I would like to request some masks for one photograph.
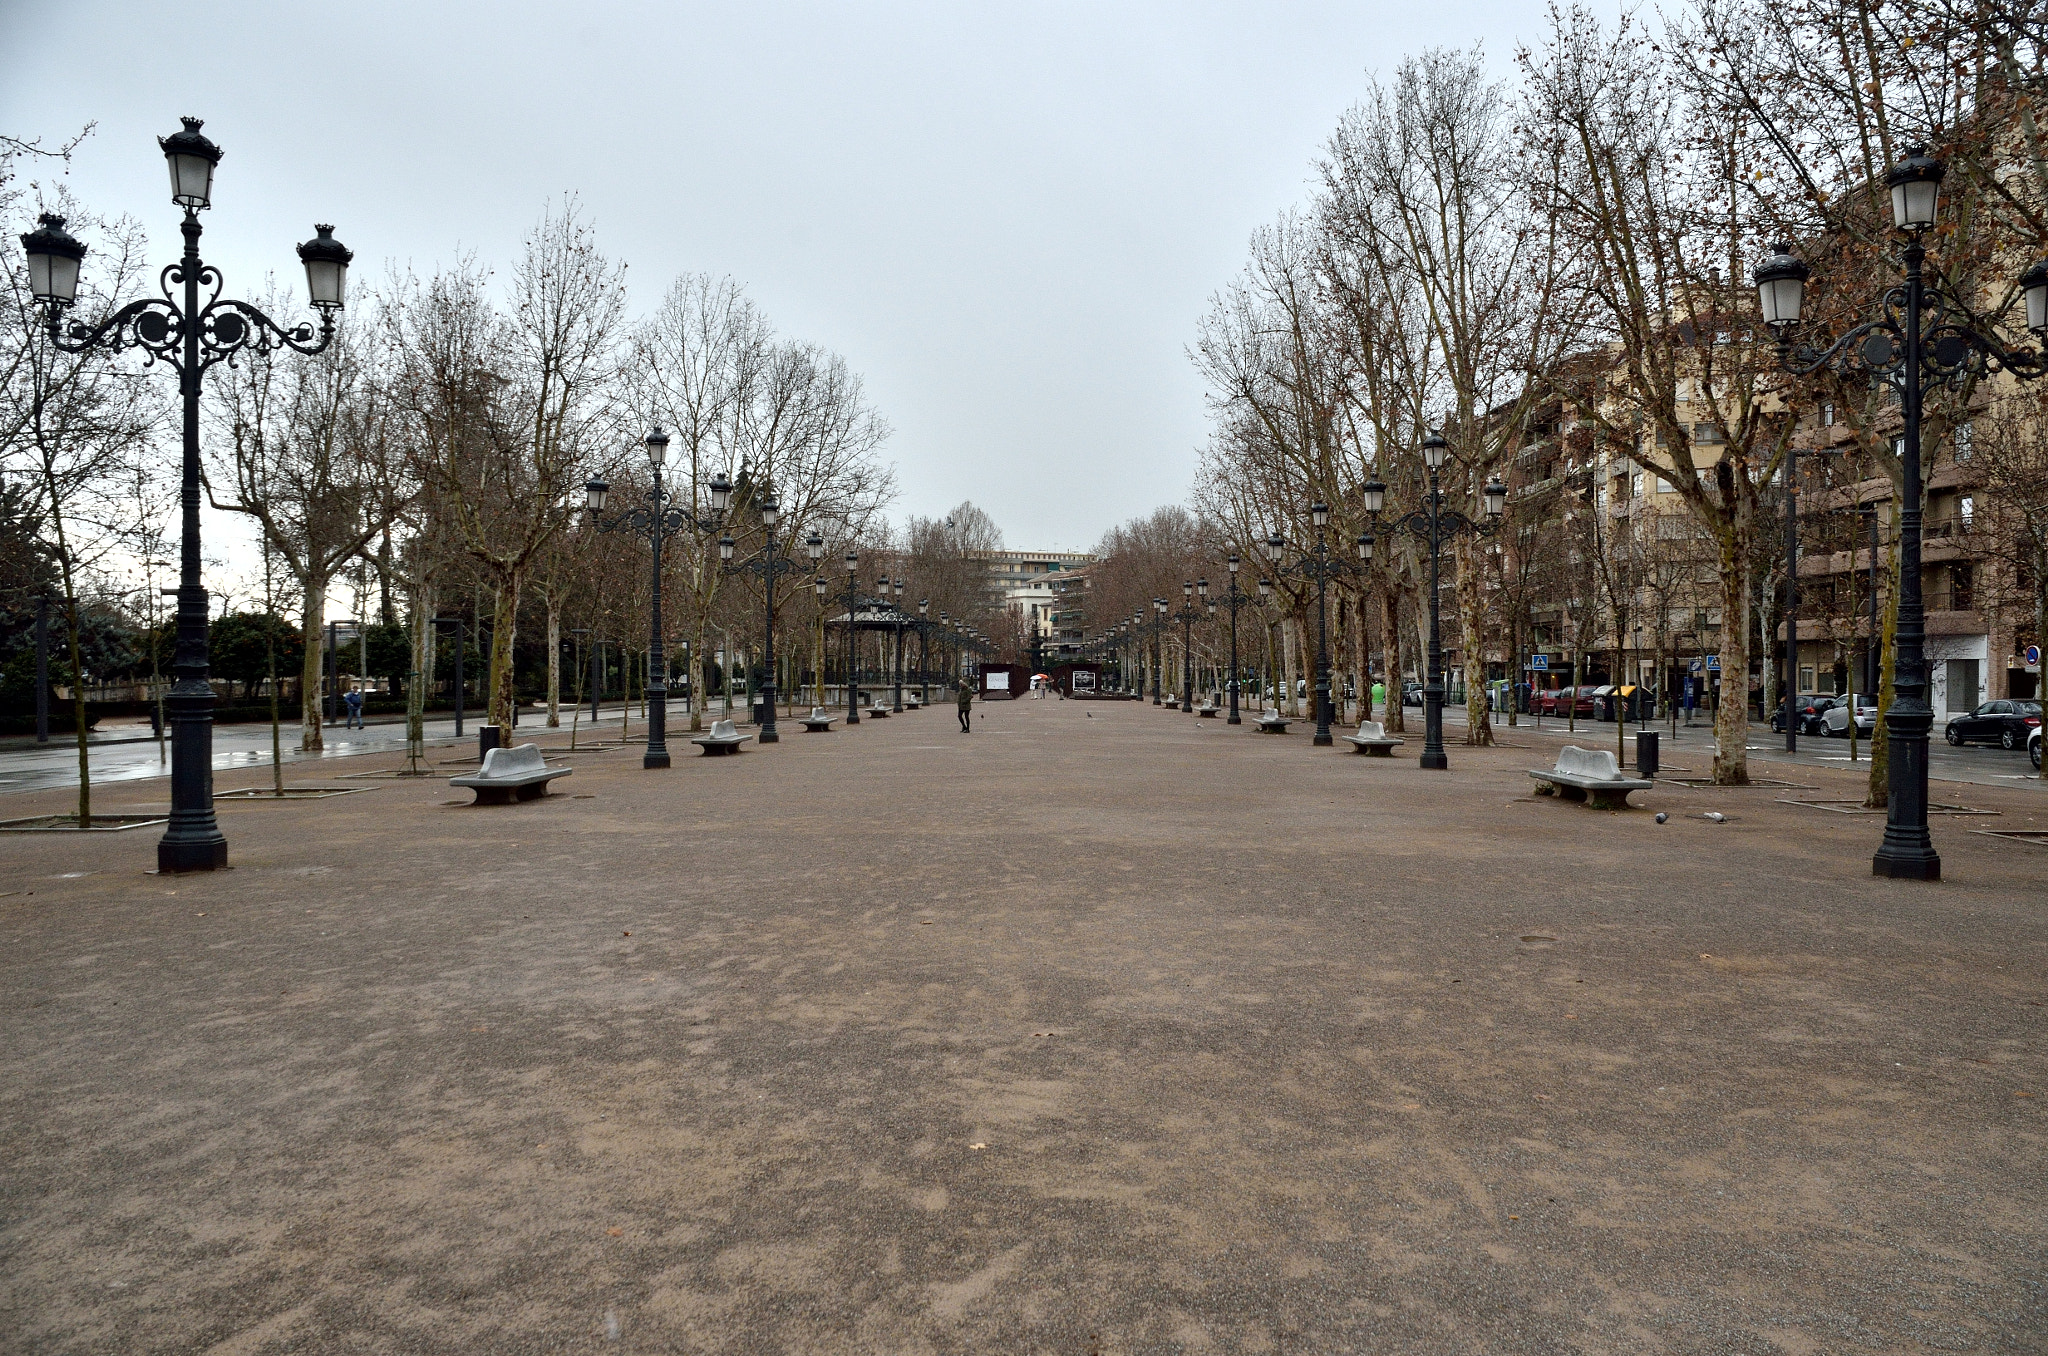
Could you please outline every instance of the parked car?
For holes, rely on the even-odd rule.
[[[1403,707],[1412,706],[1420,709],[1425,706],[1424,687],[1421,683],[1407,683],[1403,685],[1402,698]]]
[[[1833,737],[1847,738],[1852,717],[1859,736],[1868,737],[1874,733],[1878,709],[1874,700],[1865,694],[1856,694],[1835,700],[1822,715],[1822,734]]]
[[[2033,768],[2037,773],[2042,769],[2043,757],[2043,730],[2038,727],[2030,734],[2028,741],[2029,758]]]
[[[1580,716],[1591,717],[1594,712],[1594,688],[1582,686],[1577,688],[1559,688],[1541,694],[1542,715],[1562,717],[1576,713]]]
[[[1822,732],[1822,720],[1826,711],[1836,700],[1833,694],[1814,692],[1797,694],[1796,705],[1800,734],[1817,735]],[[1775,703],[1769,727],[1773,732],[1781,732],[1785,729],[1783,703]]]
[[[2030,738],[2031,734],[2041,728],[2042,706],[2036,701],[1997,699],[1982,703],[1973,711],[1965,715],[1951,717],[1945,730],[1949,745],[1960,746],[1975,742],[1995,742],[2006,750],[2019,750]]]

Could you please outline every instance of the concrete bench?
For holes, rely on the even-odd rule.
[[[830,732],[835,717],[822,707],[814,707],[809,716],[800,718],[800,722],[808,732]]]
[[[555,778],[570,775],[573,770],[566,767],[548,768],[538,746],[530,743],[516,746],[499,746],[488,751],[478,773],[450,778],[450,786],[475,790],[475,804],[504,804],[546,796],[548,782]]]
[[[907,694],[904,699],[905,710],[914,710],[921,709],[922,703],[920,699],[915,695]]]
[[[739,751],[742,744],[751,737],[738,733],[734,721],[727,719],[715,721],[707,734],[693,738],[691,742],[701,747],[706,756],[731,754]]]
[[[1382,722],[1360,721],[1356,734],[1340,736],[1346,743],[1350,743],[1358,754],[1391,757],[1393,749],[1406,743],[1403,738],[1386,735]]]
[[[1577,746],[1567,745],[1560,749],[1555,768],[1530,770],[1530,775],[1540,783],[1539,794],[1550,794],[1577,801],[1587,801],[1596,809],[1628,809],[1627,797],[1630,792],[1652,789],[1653,781],[1623,777],[1613,751],[1584,749]]]
[[[869,708],[865,713],[869,717],[875,719],[886,718],[891,715],[890,707],[879,702]]]
[[[1275,713],[1260,716],[1256,723],[1256,727],[1260,733],[1285,734],[1292,718],[1288,718]]]
[[[1195,708],[1195,712],[1199,717],[1212,718],[1217,717],[1221,709],[1215,705],[1206,703]]]

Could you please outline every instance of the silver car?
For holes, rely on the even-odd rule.
[[[1864,694],[1856,694],[1833,702],[1821,715],[1823,731],[1828,737],[1847,738],[1852,709],[1854,714],[1855,727],[1859,736],[1868,737],[1874,732],[1878,711],[1875,701]]]

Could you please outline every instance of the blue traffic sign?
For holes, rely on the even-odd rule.
[[[1709,672],[1718,672],[1722,669],[1719,654],[1711,654],[1706,657],[1706,667]]]
[[[1533,654],[1530,659],[1531,670],[1547,672],[1549,667],[1547,654]]]
[[[2024,652],[2025,663],[2030,666],[2038,666],[2041,661],[2041,649],[2039,645],[2029,645]]]

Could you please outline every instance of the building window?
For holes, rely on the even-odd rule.
[[[1973,527],[1975,506],[1973,496],[1965,495],[1960,498],[1959,509],[1961,525],[1966,532]]]
[[[1668,479],[1660,475],[1657,480],[1657,492],[1661,494],[1667,494],[1675,492],[1675,488]]]
[[[1974,609],[1974,581],[1972,564],[1965,562],[1951,564],[1949,584],[1951,611],[1968,611]]]
[[[1832,427],[1835,423],[1835,406],[1833,402],[1824,402],[1820,408],[1820,424],[1825,427]]]
[[[1713,422],[1701,422],[1694,425],[1693,432],[1693,439],[1696,445],[1719,445],[1725,443],[1725,436],[1720,424]]]

